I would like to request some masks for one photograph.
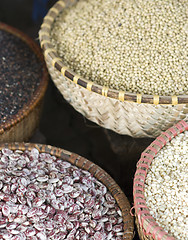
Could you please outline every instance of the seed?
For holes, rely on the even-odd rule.
[[[12,154],[14,152],[12,150],[5,148],[3,149],[2,150],[2,154],[6,156],[8,156]]]
[[[162,0],[137,0],[133,1],[127,0],[82,0],[61,12],[57,18],[51,32],[52,43],[58,54],[66,65],[71,69],[88,80],[114,89],[143,94],[173,95],[188,94],[188,68],[187,63],[188,59],[187,30],[188,15],[187,17],[188,5],[187,1],[170,0],[166,1]]]
[[[35,235],[37,236],[39,240],[46,240],[47,238],[45,234],[45,233],[40,232]]]
[[[18,208],[21,214],[26,215],[28,213],[29,209],[29,207],[25,205],[19,205],[19,207]]]
[[[7,223],[6,229],[10,230],[13,229],[17,228],[18,224],[16,223],[9,223],[8,225]]]
[[[18,216],[14,218],[14,223],[19,223],[20,224],[24,223],[27,219],[25,215],[16,215]]]
[[[33,227],[39,231],[44,231],[45,227],[46,226],[42,223],[36,223],[32,226],[35,226]]]
[[[74,190],[68,195],[72,198],[76,198],[82,193],[79,191],[75,190],[74,192]]]
[[[101,219],[102,214],[100,210],[96,209],[98,210],[94,210],[92,213],[92,215],[93,219],[98,220],[96,219]]]
[[[4,205],[2,208],[2,211],[3,215],[7,217],[10,213],[10,209],[8,205]]]
[[[122,231],[122,225],[115,225],[113,228],[114,233],[115,232],[119,232]]]
[[[112,223],[111,222],[107,222],[106,224],[105,222],[105,228],[108,232],[112,230]]]
[[[32,99],[34,93],[39,85],[38,79],[40,79],[42,74],[41,70],[42,66],[40,62],[37,58],[34,53],[26,43],[22,40],[14,35],[7,32],[3,30],[0,30],[0,40],[1,44],[0,53],[0,107],[0,124],[4,123],[21,110],[25,104]],[[16,152],[13,156],[11,150],[3,150],[3,154],[10,157],[14,162],[18,156]]]
[[[7,224],[5,223],[7,222],[5,218],[1,218],[0,221],[0,228],[4,228]]]
[[[15,152],[10,152],[6,149],[0,151],[0,156],[6,156],[7,164],[4,168],[1,176],[2,180],[2,190],[0,193],[0,223],[1,233],[8,230],[11,234],[10,238],[17,238],[22,240],[27,239],[39,239],[43,240],[47,239],[51,240],[60,239],[98,239],[107,237],[109,231],[104,223],[108,223],[114,226],[116,225],[110,222],[112,217],[119,219],[120,217],[118,213],[120,210],[115,200],[105,186],[96,179],[89,173],[81,170],[71,164],[59,159],[58,160],[53,156],[41,154],[36,150],[21,152],[16,152],[19,156],[13,161],[15,162],[13,174],[11,176],[11,171],[12,160],[10,156],[14,156]],[[18,165],[21,158],[28,164]],[[116,220],[117,223],[123,226],[123,220],[120,221]],[[116,232],[113,230],[112,239],[116,237]],[[44,158],[49,160],[44,162]],[[10,171],[7,172],[7,166]],[[2,155],[4,151],[6,155]],[[63,165],[65,167],[62,172]]]
[[[22,240],[22,238],[18,235],[16,236],[14,236],[10,239],[13,240]]]
[[[8,240],[11,239],[12,235],[11,233],[7,232],[2,232],[4,233],[0,234],[0,236],[4,239]]]
[[[177,239],[186,239],[188,230],[187,226],[187,214],[186,209],[188,209],[187,193],[188,165],[187,159],[188,145],[188,131],[180,134],[174,138],[163,147],[158,153],[153,160],[149,170],[146,177],[145,190],[146,203],[150,210],[151,214],[162,228]]]
[[[15,153],[9,155],[9,159],[14,161],[19,159],[20,155]]]
[[[36,179],[40,182],[44,182],[48,181],[48,176],[43,176],[45,177],[39,177]]]
[[[26,233],[27,237],[30,237],[36,235],[37,232],[36,231],[34,228],[27,228]]]
[[[34,203],[32,203],[34,207],[39,207],[46,201],[38,197],[36,197],[33,202]]]
[[[56,183],[60,180],[57,178],[51,178],[53,179],[49,179],[49,183]]]
[[[101,231],[99,230],[104,229],[104,223],[103,222],[99,222],[95,228],[93,229],[96,231]]]
[[[62,187],[62,191],[65,193],[69,193],[73,191],[73,187],[67,184],[63,184]]]
[[[104,239],[102,234],[100,232],[96,232],[94,235],[94,239],[97,240],[103,240]]]

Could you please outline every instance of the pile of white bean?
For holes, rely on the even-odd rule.
[[[173,95],[188,94],[188,1],[186,0],[83,0],[79,0],[78,3],[61,13],[56,20],[51,33],[52,42],[59,55],[67,66],[83,77],[98,84],[107,86],[114,89],[144,94]]]
[[[88,239],[93,240],[102,240],[106,239],[121,240],[123,233],[123,221],[120,210],[115,200],[106,187],[88,172],[78,168],[67,162],[45,153],[41,153],[35,148],[30,151],[23,152],[19,150],[13,151],[9,149],[3,149],[0,152],[0,239],[13,240],[64,240],[84,240]]]
[[[163,227],[165,231],[172,235],[177,239],[186,240],[188,239],[188,132],[180,134],[176,137],[164,147],[162,148],[153,160],[150,168],[146,178],[145,190],[145,194],[147,205],[150,209],[150,213],[155,219],[158,224]]]

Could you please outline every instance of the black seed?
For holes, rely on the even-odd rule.
[[[20,109],[32,99],[35,92],[40,82],[42,75],[42,65],[37,57],[30,47],[22,40],[14,35],[7,32],[3,30],[0,30],[0,124],[7,121],[8,119],[12,118],[13,115],[17,114]]]

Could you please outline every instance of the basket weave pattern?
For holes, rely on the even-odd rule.
[[[105,128],[110,129],[118,133],[135,137],[154,137],[158,136],[161,132],[166,130],[174,124],[174,122],[178,122],[186,117],[185,111],[186,113],[188,110],[187,106],[184,104],[172,106],[168,105],[157,105],[141,104],[130,102],[122,102],[116,99],[106,97],[90,91],[76,84],[65,77],[61,75],[61,73],[53,67],[50,60],[46,57],[46,63],[52,78],[56,86],[63,95],[64,98],[79,112],[88,119],[92,121]]]
[[[125,134],[134,137],[155,137],[168,128],[186,117],[188,110],[188,96],[168,96],[144,95],[131,93],[110,89],[106,87],[95,84],[93,82],[85,80],[70,70],[65,66],[51,43],[50,36],[50,32],[54,22],[59,13],[69,4],[74,1],[65,1],[60,0],[50,9],[44,20],[39,33],[40,44],[43,50],[48,69],[53,81],[66,100],[79,112],[83,114],[87,118],[103,127],[110,129],[120,134]]]
[[[152,142],[150,146],[143,152],[140,159],[137,164],[137,169],[134,178],[133,189],[134,207],[135,209],[136,223],[140,238],[144,240],[175,240],[175,238],[170,236],[156,223],[154,219],[150,214],[149,209],[146,204],[146,200],[144,196],[144,185],[148,169],[150,168],[151,163],[155,156],[160,150],[162,148],[173,138],[177,136],[178,134],[188,130],[188,123],[182,120],[178,123],[164,132]]]
[[[49,76],[48,77],[48,72],[46,68],[44,58],[41,50],[39,46],[29,37],[25,34],[11,26],[9,26],[3,23],[0,23],[0,29],[8,32],[16,36],[26,43],[31,49],[37,57],[42,64],[42,70],[41,68],[42,75],[41,79],[37,79],[40,83],[32,98],[28,104],[27,102],[19,112],[4,123],[0,124],[0,143],[6,142],[21,141],[25,141],[29,139],[32,135],[39,123],[42,106],[43,98],[47,88]]]
[[[1,135],[0,133],[0,143],[9,142],[14,142],[15,140],[19,142],[26,141],[28,141],[31,136],[33,135],[36,128],[39,124],[42,106],[42,102],[41,101],[37,103],[37,104],[29,113],[19,120],[21,121],[14,121],[16,122],[12,124],[14,125],[9,127],[11,128],[6,129]]]
[[[85,158],[78,155],[65,150],[47,145],[40,144],[22,143],[8,143],[4,144],[0,144],[0,150],[3,148],[8,148],[13,150],[17,150],[18,149],[23,151],[26,150],[30,150],[34,148],[38,149],[40,153],[43,152],[48,153],[59,158],[69,162],[78,167],[88,171],[96,178],[104,184],[108,189],[116,200],[118,205],[120,208],[122,212],[123,221],[124,225],[124,232],[123,239],[125,239],[132,240],[133,238],[134,232],[133,234],[134,228],[133,219],[131,215],[130,214],[130,206],[129,202],[127,198],[120,188],[116,183],[111,177],[109,177],[111,176],[98,166]]]

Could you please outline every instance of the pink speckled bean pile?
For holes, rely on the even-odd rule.
[[[77,167],[67,162],[45,153],[41,153],[34,148],[30,151],[26,151],[3,149],[0,153],[0,239],[13,240],[60,240],[64,239],[69,240],[83,240],[87,239],[94,240],[101,240],[105,239],[116,240],[121,240],[123,235],[123,220],[121,216],[121,212],[114,198],[104,185],[95,178],[88,172]]]

